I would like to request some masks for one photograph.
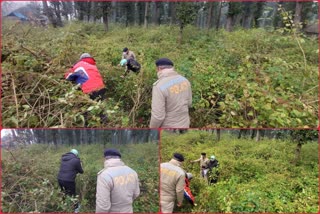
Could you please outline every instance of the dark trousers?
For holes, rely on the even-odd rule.
[[[89,94],[90,99],[94,100],[99,101],[106,99],[106,95],[105,94],[107,90],[108,89],[104,88],[102,89],[98,90],[100,91],[95,91]],[[106,115],[102,113],[98,116],[100,116],[101,122],[103,124],[107,124],[107,115]],[[88,116],[89,112],[86,112],[82,115],[84,115],[85,123],[85,127],[88,127]]]
[[[62,191],[67,195],[71,196],[75,196],[76,194],[76,186],[75,182],[65,181],[58,179],[59,187],[60,185],[61,191]]]
[[[89,94],[90,98],[90,99],[99,101],[102,100],[106,99],[105,92],[106,94],[106,88],[102,88],[104,89],[100,89],[99,91],[95,91]]]
[[[77,196],[76,195],[76,184],[75,182],[65,181],[58,179],[59,187],[60,185],[61,191],[62,191],[67,195],[73,197]],[[77,209],[79,207],[79,203],[77,200],[73,205],[72,209]]]

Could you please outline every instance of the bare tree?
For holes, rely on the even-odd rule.
[[[247,29],[251,28],[251,21],[253,16],[252,12],[252,7],[254,3],[252,2],[244,2],[242,3],[244,8],[242,16],[242,27]]]
[[[153,9],[153,13],[152,13],[153,15],[152,20],[155,25],[160,25],[160,10],[161,2],[155,1],[153,7],[154,5]]]
[[[298,1],[296,3],[295,12],[294,19],[294,23],[296,27],[299,26],[300,22],[301,22],[302,12],[303,5],[302,2]]]
[[[147,28],[148,24],[148,14],[149,2],[145,2],[145,7],[144,22],[144,28]]]
[[[57,24],[57,26],[62,27],[63,25],[61,17],[60,3],[59,1],[55,1],[50,3],[52,4],[54,10],[56,22]]]
[[[170,25],[175,24],[176,24],[177,17],[176,16],[176,4],[178,3],[174,2],[169,2],[169,7],[170,21]]]
[[[223,5],[223,1],[222,0],[219,4],[219,8],[216,22],[216,30],[218,30],[220,25],[221,14]]]
[[[58,24],[54,16],[54,14],[51,8],[48,6],[47,1],[42,1],[43,5],[44,11],[50,22],[53,26],[54,27],[58,27]]]
[[[108,31],[109,30],[108,19],[109,14],[111,9],[111,2],[101,2],[102,10],[102,14],[103,20],[105,31]]]
[[[208,31],[212,26],[212,24],[213,14],[214,2],[209,2],[209,7],[208,16],[207,23],[207,27]]]

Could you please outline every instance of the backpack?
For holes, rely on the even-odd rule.
[[[130,59],[129,58],[127,65],[129,70],[134,71],[132,72],[137,72],[137,74],[140,70],[141,66],[136,60]]]

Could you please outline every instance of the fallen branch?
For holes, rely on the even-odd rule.
[[[16,88],[14,79],[12,73],[10,73],[12,78],[12,85],[13,89],[14,97],[16,108],[16,114],[18,123],[19,123],[19,117],[18,102],[16,92]],[[19,127],[19,126],[17,123],[17,127]]]

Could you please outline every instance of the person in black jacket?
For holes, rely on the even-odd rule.
[[[58,175],[58,182],[61,189],[66,195],[75,196],[76,194],[76,185],[75,180],[76,176],[79,172],[81,174],[85,171],[83,171],[78,151],[76,149],[72,149],[71,151],[63,155],[62,154],[60,169]]]
[[[207,162],[206,160],[205,166],[206,176],[208,180],[208,183],[209,185],[214,184],[218,182],[219,172],[219,162],[214,155],[211,155],[210,159]]]
[[[138,73],[140,72],[141,66],[136,60],[129,58],[131,59],[122,59],[120,63],[121,66],[125,66],[126,68],[124,75],[120,76],[123,78],[131,71],[137,74]]]

